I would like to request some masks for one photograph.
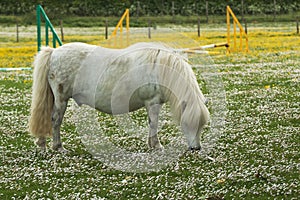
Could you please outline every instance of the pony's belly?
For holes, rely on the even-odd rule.
[[[95,104],[95,109],[99,110],[99,111],[114,115],[118,114],[122,114],[134,111],[139,109],[145,106],[145,102],[141,99],[137,97],[136,96],[136,95],[131,96],[131,98],[125,95],[123,96],[119,96],[116,98],[104,98],[106,97],[98,98],[98,99]]]
[[[110,88],[105,87],[99,87],[95,90],[96,89],[92,87],[83,91],[78,91],[78,90],[74,93],[72,97],[79,106],[83,104],[87,105],[100,111],[105,113],[112,114],[121,114],[131,112],[141,108],[145,106],[145,101],[150,98],[145,98],[145,96],[141,96],[141,94],[138,90],[132,93],[132,94],[123,89],[114,91]]]
[[[101,112],[102,112],[113,115],[125,114],[126,113],[135,111],[145,106],[141,104],[140,105],[136,105],[136,104],[132,106],[130,104],[128,107],[125,105],[120,108],[120,106],[116,107],[112,108],[114,107],[101,106],[97,106],[95,109]]]

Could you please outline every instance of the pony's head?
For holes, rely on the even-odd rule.
[[[203,102],[188,101],[184,101],[183,103],[182,101],[182,111],[181,118],[180,122],[181,128],[185,136],[190,150],[199,150],[201,149],[200,140],[200,134],[203,129],[203,128],[207,123],[209,119],[209,112],[207,108]]]

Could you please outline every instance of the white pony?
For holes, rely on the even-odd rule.
[[[69,98],[73,98],[78,105],[86,104],[102,112],[113,114],[127,113],[146,106],[149,122],[149,129],[148,144],[150,148],[163,148],[157,136],[158,116],[162,104],[168,102],[174,117],[179,124],[186,137],[189,149],[200,149],[200,133],[209,119],[209,113],[205,104],[206,100],[199,87],[192,68],[181,55],[161,44],[153,43],[138,43],[124,49],[110,49],[82,43],[68,43],[56,49],[44,46],[35,59],[34,66],[31,114],[29,122],[29,131],[37,138],[36,143],[43,151],[46,147],[46,137],[53,135],[53,150],[64,151],[60,136],[60,128]]]

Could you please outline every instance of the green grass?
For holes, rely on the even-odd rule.
[[[33,138],[27,133],[27,125],[31,96],[31,72],[0,72],[0,125],[0,199],[40,199],[44,198],[57,199],[90,199],[94,198],[113,199],[276,199],[297,199],[300,193],[299,160],[300,143],[299,72],[300,61],[299,48],[292,52],[288,51],[252,54],[248,55],[240,54],[233,54],[227,57],[218,55],[212,58],[219,73],[222,78],[226,93],[227,113],[224,131],[211,152],[206,157],[196,152],[185,152],[166,167],[156,172],[138,173],[120,171],[94,158],[82,141],[82,136],[78,131],[76,122],[73,118],[74,113],[72,101],[68,108],[62,128],[62,138],[66,148],[71,151],[67,154],[61,154],[53,151],[49,148],[46,153],[37,152],[33,142]],[[110,115],[100,114],[99,126],[114,143],[126,149],[136,152],[147,151],[146,134],[141,137],[126,135]],[[170,143],[171,139],[182,134],[166,120],[163,125],[159,135],[166,144]],[[140,127],[145,123],[145,114],[143,110],[131,116]],[[203,80],[198,73],[199,84],[204,85]],[[51,147],[51,139],[48,139],[48,146]],[[205,90],[205,94],[209,96],[209,90]]]

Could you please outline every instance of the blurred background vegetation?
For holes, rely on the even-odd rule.
[[[111,24],[115,24],[126,8],[130,8],[130,14],[132,18],[131,26],[145,26],[150,21],[156,24],[174,23],[176,24],[197,23],[198,17],[200,17],[200,20],[207,23],[214,22],[216,23],[225,21],[226,8],[227,4],[231,6],[236,15],[243,19],[247,19],[248,22],[261,21],[295,21],[300,14],[300,1],[290,0],[217,0],[213,1],[199,0],[107,0],[18,0],[1,0],[0,5],[0,24],[12,24],[19,23],[23,25],[28,25],[35,24],[35,9],[36,5],[41,4],[49,17],[53,23],[63,20],[66,26],[102,26],[107,19]]]

